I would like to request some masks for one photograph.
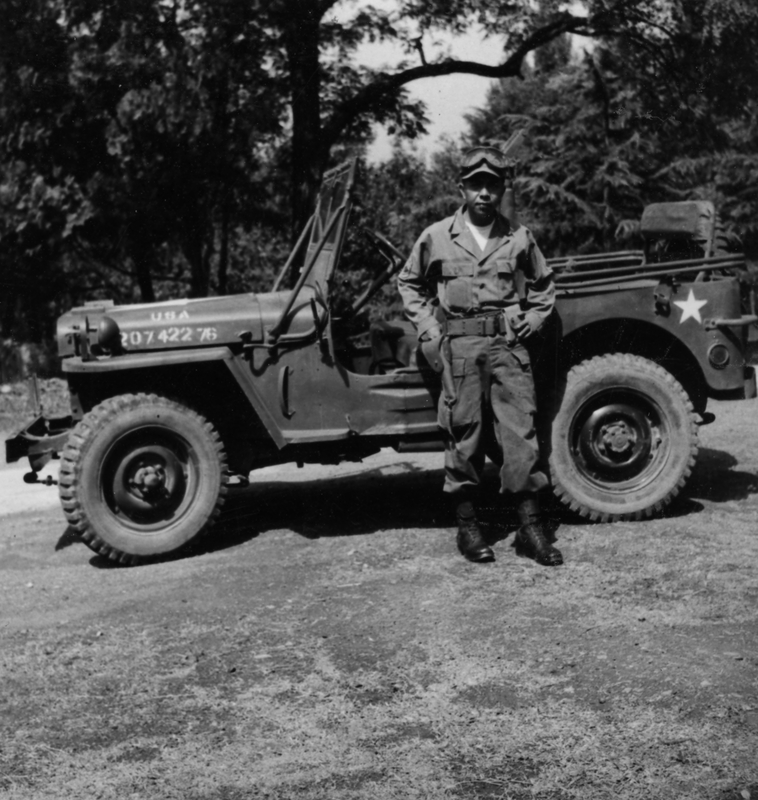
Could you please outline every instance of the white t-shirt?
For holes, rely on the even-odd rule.
[[[481,251],[484,252],[495,220],[487,226],[482,227],[474,225],[466,213],[465,218],[466,223]]]

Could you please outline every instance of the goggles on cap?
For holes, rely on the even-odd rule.
[[[505,156],[497,148],[488,146],[479,146],[466,151],[462,159],[460,166],[460,176],[463,178],[483,169],[501,177],[505,176],[508,168],[512,166],[512,161]]]

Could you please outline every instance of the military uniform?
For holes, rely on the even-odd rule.
[[[415,324],[420,338],[439,325],[446,336],[447,356],[452,373],[455,397],[443,392],[439,406],[439,424],[446,433],[445,491],[454,495],[476,491],[484,461],[484,438],[492,423],[497,442],[503,453],[501,492],[537,492],[549,482],[540,467],[537,439],[534,426],[535,394],[529,354],[523,344],[517,341],[509,323],[517,313],[523,315],[532,333],[539,329],[553,309],[555,293],[552,274],[530,231],[522,225],[513,229],[505,218],[497,214],[483,253],[466,223],[463,207],[454,215],[430,226],[421,235],[399,277],[399,288],[409,319]]]

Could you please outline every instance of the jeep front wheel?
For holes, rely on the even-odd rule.
[[[572,368],[568,375],[559,410],[553,422],[550,462],[554,491],[561,501],[584,517],[605,522],[649,517],[664,508],[680,491],[692,471],[698,450],[698,432],[693,406],[683,388],[669,372],[644,358],[627,354],[612,354],[593,358]]]
[[[156,395],[128,394],[107,399],[87,413],[71,434],[61,457],[59,492],[64,511],[69,522],[89,547],[114,561],[129,564],[175,552],[185,547],[213,524],[223,503],[227,477],[223,446],[213,426],[197,413],[181,404]]]

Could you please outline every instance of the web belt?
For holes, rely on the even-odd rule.
[[[507,331],[507,324],[503,311],[496,314],[458,318],[449,318],[445,319],[444,332],[450,337],[464,336],[488,336],[505,335]]]

